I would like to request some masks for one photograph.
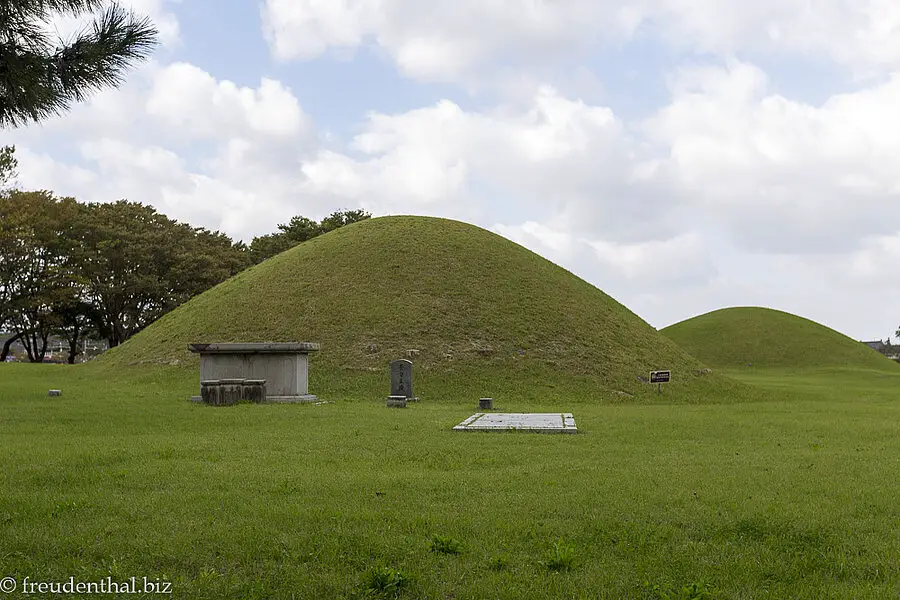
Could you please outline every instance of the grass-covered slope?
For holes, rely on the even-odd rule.
[[[585,377],[609,389],[630,390],[648,388],[636,380],[652,369],[671,368],[681,383],[697,377],[694,372],[703,366],[633,313],[595,287],[519,245],[479,227],[446,219],[402,216],[377,218],[350,225],[313,239],[252,268],[189,301],[107,355],[99,362],[117,366],[152,363],[196,364],[186,347],[191,342],[308,341],[321,343],[322,351],[314,355],[311,374],[385,371],[387,363],[412,351],[416,369],[462,376],[473,369],[490,374],[488,367],[500,369],[496,378],[549,377],[562,384],[569,377]]]
[[[741,367],[749,364],[756,367],[798,368],[843,367],[878,369],[899,369],[897,364],[861,343],[816,322],[785,312],[760,307],[734,307],[715,311],[686,320],[663,329],[662,333],[698,359],[714,367]]]

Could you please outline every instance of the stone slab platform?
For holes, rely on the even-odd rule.
[[[312,403],[318,401],[318,396],[309,394],[304,395],[284,396],[267,396],[265,400],[262,402],[263,404],[276,403],[280,403],[284,404],[289,403]],[[197,403],[202,403],[202,396],[191,396],[190,401]]]
[[[316,343],[304,342],[288,342],[284,343],[265,342],[261,343],[191,343],[188,347],[191,352],[203,354],[304,354],[320,350],[320,345]]]
[[[578,433],[572,413],[476,413],[453,428],[457,431],[508,431],[512,430],[545,433]]]

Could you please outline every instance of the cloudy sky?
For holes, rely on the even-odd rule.
[[[6,133],[2,142],[17,144],[21,186],[94,201],[132,200],[151,204],[169,216],[245,239],[266,233],[298,214],[318,219],[337,209],[366,209],[375,215],[416,214],[457,218],[493,230],[549,258],[607,292],[658,328],[723,306],[758,305],[786,310],[821,322],[857,339],[885,339],[900,325],[900,4],[893,0],[442,0],[134,0],[125,3],[156,20],[163,43],[152,61],[133,73],[120,90],[103,92],[62,118]]]

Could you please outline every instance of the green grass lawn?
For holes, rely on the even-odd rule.
[[[538,598],[885,598],[900,595],[900,373],[857,370],[780,371],[736,370],[730,374],[758,388],[755,402],[712,397],[697,405],[663,395],[658,403],[619,404],[585,393],[572,399],[495,397],[495,406],[510,411],[569,411],[575,413],[579,435],[460,433],[449,428],[476,411],[477,399],[423,381],[416,391],[426,400],[405,410],[386,410],[383,397],[344,394],[325,405],[205,407],[185,401],[197,385],[195,370],[155,368],[131,369],[115,374],[96,367],[0,364],[0,576],[36,581],[157,579],[171,582],[175,598]],[[50,387],[64,390],[60,398],[46,397]]]

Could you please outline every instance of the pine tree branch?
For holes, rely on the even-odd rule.
[[[157,31],[149,19],[140,18],[114,3],[106,7],[87,29],[81,32],[70,42],[59,41],[52,50],[48,34],[35,19],[48,19],[52,10],[76,15],[103,7],[103,0],[0,0],[0,128],[21,126],[33,121],[40,121],[68,110],[73,101],[82,102],[90,92],[120,85],[127,69],[150,55],[157,42]]]
[[[106,9],[94,23],[91,30],[79,34],[75,40],[54,54],[54,75],[62,94],[77,101],[83,101],[86,92],[121,85],[125,71],[135,63],[148,57],[156,45],[157,33],[149,19],[137,19],[116,4]]]
[[[14,13],[32,19],[41,19],[45,20],[56,14],[66,14],[77,16],[95,12],[104,6],[106,0],[0,0],[0,15]]]

